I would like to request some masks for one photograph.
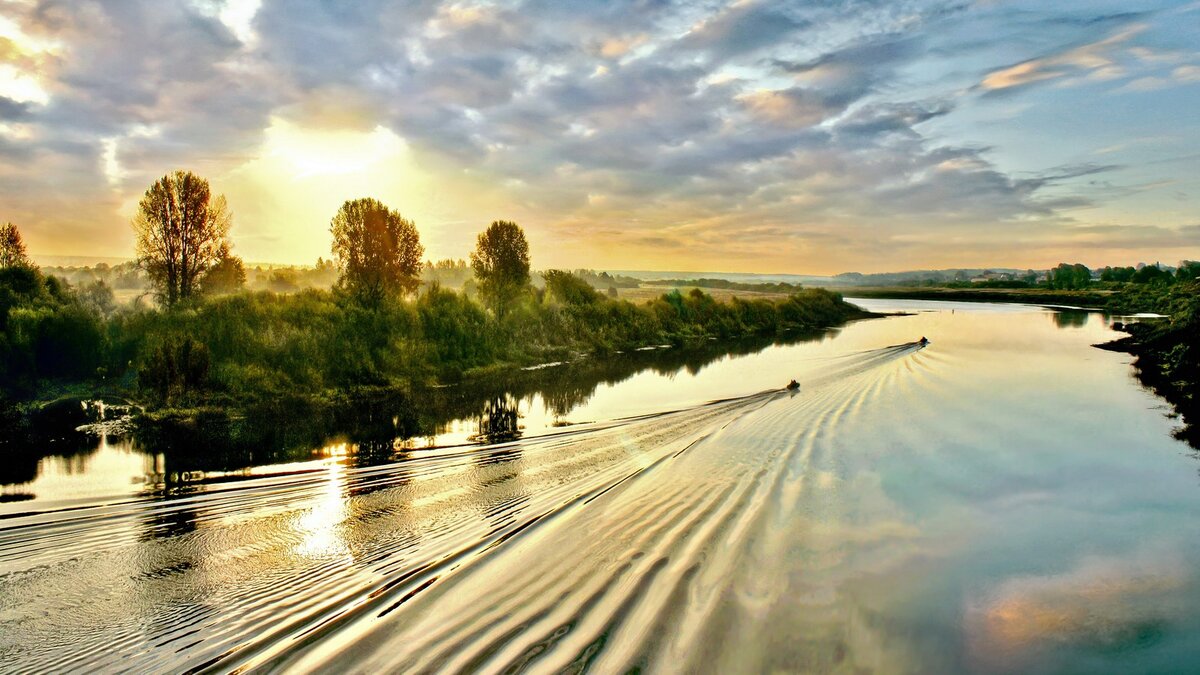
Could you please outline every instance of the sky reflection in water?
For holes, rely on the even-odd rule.
[[[118,441],[70,458],[46,457],[32,483],[6,488],[36,494],[35,500],[0,504],[1,513],[41,511],[63,503],[110,502],[109,506],[0,519],[0,664],[7,669],[183,669],[203,664],[374,669],[666,668],[711,672],[788,670],[1169,672],[1200,660],[1200,483],[1192,453],[1174,439],[1162,402],[1135,385],[1126,356],[1090,347],[1113,337],[1103,316],[1015,306],[870,300],[870,309],[914,311],[914,315],[852,324],[829,339],[770,348],[677,372],[644,371],[597,387],[568,412],[563,392],[519,395],[523,439],[499,445],[398,449],[404,461],[373,466],[346,443],[330,444],[318,460],[262,467],[263,478],[182,486],[152,499],[127,501],[163,463]],[[469,420],[445,425],[439,444],[479,432]],[[803,384],[799,393],[767,392],[793,377]],[[933,342],[923,349],[903,345],[923,335]]]

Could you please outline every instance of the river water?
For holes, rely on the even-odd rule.
[[[198,453],[114,436],[35,457],[26,468],[9,469],[0,506],[0,671],[575,672],[1180,672],[1200,664],[1200,467],[1190,449],[1175,440],[1165,405],[1133,380],[1128,357],[1090,346],[1116,337],[1102,315],[1023,306],[904,301],[861,301],[870,309],[911,314],[855,323],[815,339],[694,354],[668,348],[614,358],[615,366],[557,365],[526,373],[467,415],[426,413],[410,426],[385,415],[385,428],[417,430],[383,444],[339,437],[314,447]],[[802,384],[796,393],[780,388],[793,377]]]

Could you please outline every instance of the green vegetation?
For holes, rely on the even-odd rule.
[[[40,380],[75,380],[93,377],[104,364],[103,356],[108,340],[107,327],[101,308],[89,304],[87,296],[78,293],[54,277],[46,277],[30,266],[16,265],[0,268],[0,380],[10,396],[27,397],[35,393]]]
[[[497,316],[502,318],[516,299],[527,290],[530,284],[530,264],[528,244],[521,228],[515,223],[508,221],[495,221],[478,236],[477,247],[471,254],[471,265],[479,284],[479,289]]]
[[[1166,315],[1167,319],[1113,326],[1129,333],[1127,337],[1102,346],[1109,349],[1131,353],[1137,357],[1134,364],[1140,381],[1173,405],[1185,424],[1177,436],[1194,447],[1200,448],[1200,281],[1187,279],[1173,284],[1159,284],[1136,286],[1119,295],[1124,311],[1154,312]]]
[[[25,245],[16,226],[10,222],[0,226],[0,268],[26,267],[31,264],[27,257]]]
[[[392,297],[368,308],[342,292],[309,290],[287,295],[257,292],[210,298],[170,312],[146,311],[123,317],[121,334],[136,343],[120,353],[132,352],[129,362],[136,372],[140,398],[151,405],[186,406],[256,402],[308,392],[319,394],[365,386],[390,387],[458,379],[464,372],[632,349],[647,345],[755,335],[774,335],[790,329],[816,329],[865,315],[828,291],[805,291],[780,301],[755,300],[720,303],[699,291],[671,294],[641,306],[605,298],[570,273],[554,274],[546,292],[527,291],[499,318],[465,295],[433,285],[410,301]]]
[[[213,265],[206,270],[200,281],[200,291],[207,295],[215,295],[233,293],[242,290],[246,284],[247,276],[243,262],[239,257],[229,255],[227,249]]]
[[[375,199],[363,198],[345,202],[331,221],[332,248],[343,285],[362,302],[373,306],[389,296],[412,293],[418,287],[421,268],[421,258],[424,253],[416,227],[413,223]]]
[[[1052,289],[1083,290],[1088,288],[1091,284],[1091,270],[1084,265],[1078,263],[1074,264],[1061,263],[1055,268],[1049,271],[1046,279],[1045,286]]]
[[[800,285],[781,282],[775,283],[750,283],[731,281],[723,279],[703,278],[696,279],[675,279],[643,282],[647,285],[655,286],[704,288],[767,293],[790,293],[800,290]]]
[[[147,274],[159,298],[169,307],[200,292],[200,280],[210,268],[230,256],[228,239],[231,218],[222,195],[212,199],[208,182],[190,172],[176,171],[157,180],[144,194],[133,222],[136,233],[136,246],[139,264]]]
[[[1116,292],[1108,289],[1066,290],[1020,287],[1014,288],[971,285],[960,287],[953,286],[919,287],[878,287],[854,288],[846,293],[855,297],[980,302],[1007,302],[1052,305],[1069,305],[1099,309],[1103,309]]]
[[[576,269],[572,273],[586,281],[595,288],[602,289],[639,288],[643,282],[636,278],[618,274],[612,274],[608,272],[598,272],[588,269]]]
[[[1172,294],[1171,288],[1181,284],[1181,292],[1186,295],[1187,283],[1200,277],[1200,262],[1184,261],[1172,270],[1155,265],[1137,267],[1108,267],[1100,270],[1099,279],[1093,279],[1093,272],[1081,264],[1063,263],[1048,271],[1041,282],[1033,282],[1028,274],[1026,279],[980,279],[964,281],[929,281],[921,285],[865,287],[853,288],[852,295],[860,297],[999,302],[1016,302],[1036,304],[1066,304],[1121,313],[1156,312]]]
[[[1158,264],[1123,267],[1107,267],[1094,271],[1079,263],[1061,263],[1054,268],[1041,273],[1034,271],[950,270],[864,275],[856,273],[839,274],[833,278],[837,283],[855,285],[854,295],[877,294],[871,297],[915,297],[911,292],[946,289],[961,290],[992,290],[1005,289],[1047,293],[1054,298],[1059,291],[1079,291],[1097,293],[1106,293],[1123,289],[1129,284],[1168,284],[1200,278],[1200,262],[1182,261],[1177,268],[1164,267]],[[1005,300],[1005,295],[1001,294],[994,297],[976,298],[965,296],[956,299]]]
[[[232,221],[220,198],[210,199],[207,182],[189,173],[177,172],[156,181],[143,199],[137,219],[139,263],[160,303],[157,307],[138,301],[117,304],[107,280],[116,278],[109,266],[85,273],[75,269],[76,286],[29,266],[15,226],[8,229],[13,262],[0,269],[0,391],[0,414],[10,415],[14,401],[47,400],[66,394],[81,398],[101,394],[132,400],[166,420],[179,411],[262,408],[286,401],[294,408],[316,411],[367,391],[404,391],[510,367],[631,351],[648,345],[697,343],[757,336],[763,339],[837,325],[868,314],[824,290],[798,290],[785,298],[719,302],[698,289],[685,294],[674,291],[639,305],[611,298],[578,275],[557,269],[543,273],[543,288],[533,286],[528,243],[518,224],[496,220],[479,236],[469,270],[462,260],[422,265],[419,235],[413,224],[372,198],[346,202],[331,221],[333,264],[322,261],[305,275],[337,275],[337,283],[325,288],[301,288],[301,271],[275,268],[265,280],[268,290],[245,290],[251,272],[254,285],[264,283],[259,270],[248,272],[242,262],[229,254],[228,234]],[[438,278],[459,282],[461,291],[444,287]]]
[[[366,386],[389,387],[456,379],[464,372],[636,348],[647,345],[778,333],[836,325],[866,315],[827,290],[805,290],[786,299],[720,302],[697,290],[685,295],[674,291],[641,306],[604,297],[569,272],[548,273],[547,291],[526,290],[499,318],[462,293],[431,285],[411,301],[391,297],[367,307],[348,292],[310,289],[288,295],[265,291],[201,298],[166,310],[125,308],[105,317],[105,313],[63,284],[28,268],[13,268],[0,277],[4,291],[4,383],[23,383],[20,394],[30,396],[53,380],[116,382],[130,395],[150,406],[241,405],[308,392],[322,397],[332,391]]]

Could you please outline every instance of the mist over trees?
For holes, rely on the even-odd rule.
[[[124,395],[140,395],[149,406],[239,405],[310,394],[316,397],[355,387],[386,387],[458,377],[473,370],[565,359],[581,353],[607,354],[646,345],[770,335],[837,325],[862,313],[831,292],[783,284],[747,284],[717,279],[689,280],[688,284],[751,292],[774,291],[777,297],[719,301],[700,290],[672,291],[638,304],[613,298],[617,288],[638,287],[637,279],[588,270],[546,270],[534,288],[528,240],[518,223],[496,220],[481,231],[468,260],[425,261],[417,225],[377,200],[368,197],[344,202],[330,222],[332,261],[319,260],[312,270],[265,265],[249,269],[229,249],[230,215],[222,197],[213,197],[207,180],[181,170],[162,177],[146,190],[134,222],[139,265],[161,301],[158,308],[140,302],[143,280],[134,264],[39,270],[30,263],[15,225],[0,226],[0,399],[7,390],[28,397],[70,383],[109,383]],[[1062,289],[1129,287],[1118,297],[1143,305],[1200,275],[1200,263],[1184,262],[1175,272],[1155,266],[1105,269],[1098,283],[1087,266],[1065,263],[1050,271],[1045,284]],[[1036,279],[973,279],[960,270],[952,283],[1032,285]]]
[[[212,197],[208,181],[189,171],[176,171],[155,181],[143,196],[133,223],[136,234],[136,249],[139,263],[146,272],[156,293],[168,307],[194,296],[199,290],[198,282],[210,267],[229,254],[227,237],[231,222],[224,196]]]
[[[243,261],[238,257],[232,255],[226,246],[217,259],[204,274],[200,282],[200,289],[206,294],[223,294],[236,292],[241,290],[245,287],[247,276]]]
[[[332,250],[342,283],[351,293],[367,304],[374,305],[391,295],[413,293],[419,286],[424,250],[415,224],[377,200],[370,198],[362,198],[345,202],[331,221],[331,230],[333,237]]]
[[[470,256],[471,265],[478,280],[480,292],[491,306],[496,316],[502,318],[513,301],[530,287],[530,268],[529,247],[523,231],[516,223],[509,221],[494,221],[485,231],[478,235],[477,246]]]
[[[548,270],[541,274],[545,282],[547,295],[563,303],[570,305],[588,305],[595,304],[601,301],[603,296],[590,284],[582,278],[572,273],[561,270]]]

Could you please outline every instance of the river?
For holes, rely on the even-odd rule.
[[[851,324],[821,336],[696,354],[670,348],[618,356],[609,365],[563,364],[526,372],[481,402],[459,395],[476,414],[372,415],[404,438],[366,441],[350,433],[310,447],[293,440],[273,449],[216,450],[132,440],[117,432],[65,449],[49,448],[6,474],[0,511],[0,669],[7,672],[96,671],[571,672],[1178,672],[1200,663],[1200,469],[1192,450],[1174,439],[1166,405],[1136,384],[1127,357],[1090,346],[1117,337],[1102,314],[1012,305],[864,299],[867,309],[909,314]],[[429,392],[444,409],[454,394]],[[795,393],[781,389],[793,377],[802,385]]]

